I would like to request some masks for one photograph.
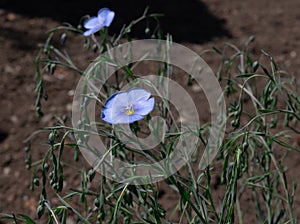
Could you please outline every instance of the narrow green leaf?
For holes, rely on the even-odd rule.
[[[86,224],[90,224],[85,218],[81,216],[81,214],[68,204],[60,195],[56,194],[60,201],[69,209],[75,214],[76,214],[82,223]]]
[[[20,216],[24,218],[27,224],[36,224],[31,218],[23,214],[17,214]]]

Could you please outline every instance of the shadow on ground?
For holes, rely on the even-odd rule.
[[[160,20],[162,30],[164,34],[168,33],[172,34],[173,40],[178,42],[202,43],[217,37],[232,36],[224,27],[225,23],[224,19],[218,18],[209,12],[205,4],[198,0],[127,0],[123,1],[119,0],[91,0],[87,1],[81,0],[28,0],[24,1],[14,0],[0,0],[2,8],[31,17],[48,17],[63,22],[68,22],[74,25],[78,24],[82,16],[87,15],[96,15],[98,10],[102,7],[107,7],[116,12],[116,17],[110,28],[110,33],[118,33],[121,28],[124,24],[128,24],[135,19],[139,18],[143,13],[147,6],[149,6],[149,13],[161,13],[165,15]],[[153,28],[153,21],[149,19],[140,24],[132,30],[131,36],[137,38],[149,38],[151,33],[147,36],[145,33],[145,27]]]

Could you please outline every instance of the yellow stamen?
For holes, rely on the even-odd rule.
[[[135,111],[131,108],[127,108],[129,109],[126,109],[125,113],[128,115],[131,115],[135,113]]]

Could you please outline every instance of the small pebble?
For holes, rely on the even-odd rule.
[[[6,17],[7,20],[10,21],[14,21],[16,18],[16,14],[12,13],[8,13]]]
[[[75,91],[74,90],[70,90],[69,92],[68,90],[68,96],[74,96]]]
[[[72,111],[72,103],[68,103],[66,106],[67,111]]]
[[[45,124],[49,124],[47,123],[50,122],[54,116],[54,115],[50,113],[45,115],[44,115],[41,120],[41,123]]]
[[[11,168],[9,167],[4,167],[3,172],[4,175],[7,176],[10,174],[11,170]]]
[[[295,51],[291,51],[290,54],[291,59],[292,58],[296,58],[297,56],[297,52]]]
[[[15,197],[13,194],[10,194],[9,196],[8,194],[6,198],[8,202],[10,202],[14,201]]]
[[[13,122],[11,123],[17,124],[19,121],[18,117],[16,115],[12,115],[10,118],[10,120]]]
[[[57,74],[56,77],[60,80],[64,80],[65,79],[65,75],[61,74]]]
[[[195,84],[192,85],[192,90],[195,92],[201,92],[202,90],[202,89],[199,85]]]

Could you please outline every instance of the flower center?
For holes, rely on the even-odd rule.
[[[131,105],[128,105],[125,110],[125,114],[128,115],[132,115],[136,112],[135,111],[132,107]]]

